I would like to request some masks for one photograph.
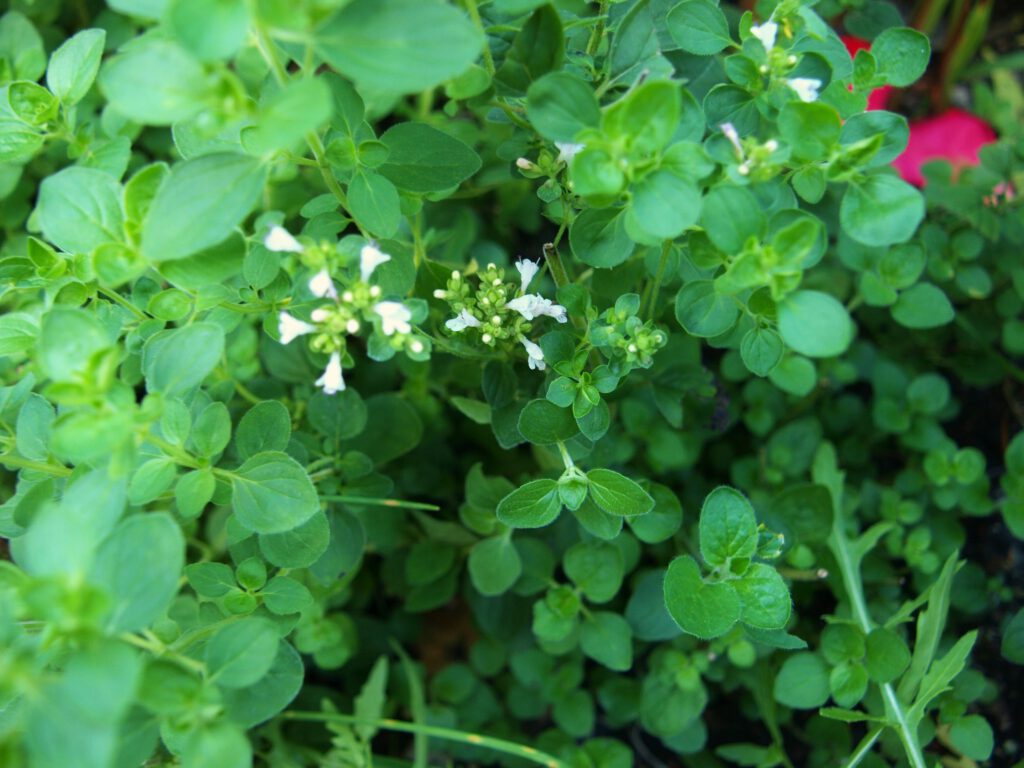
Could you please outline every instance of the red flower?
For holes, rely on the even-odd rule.
[[[980,163],[978,153],[981,147],[996,141],[997,137],[992,128],[979,117],[958,108],[950,108],[941,114],[910,122],[909,127],[910,133],[907,149],[892,163],[903,179],[917,186],[923,186],[925,182],[921,169],[924,164],[933,160],[947,160],[955,169]],[[871,92],[868,98],[868,110],[885,109],[894,90],[891,86],[884,86]],[[858,38],[844,36],[843,41],[852,57],[858,50],[870,48],[870,44]]]

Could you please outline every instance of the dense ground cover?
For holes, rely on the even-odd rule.
[[[987,38],[993,2],[805,2],[445,0],[15,0],[0,18],[0,656],[0,764],[14,766],[579,766],[969,766],[1018,762],[1024,517],[1024,217],[1021,212],[1024,103],[1008,23]]]

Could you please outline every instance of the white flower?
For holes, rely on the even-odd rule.
[[[732,124],[727,122],[720,125],[720,129],[733,146],[737,153],[742,157],[743,151],[738,134],[735,128]]]
[[[573,157],[585,148],[585,145],[581,143],[555,142],[555,146],[559,151],[556,161],[570,163]]]
[[[288,344],[299,336],[309,334],[316,331],[317,327],[294,317],[285,311],[279,312],[279,319],[278,330],[281,344]]]
[[[311,313],[311,319],[315,322],[321,323],[327,321],[330,316],[328,309],[324,307],[314,309]]]
[[[778,25],[773,22],[769,21],[761,25],[753,25],[750,30],[751,34],[760,41],[767,52],[771,51],[775,44],[778,29]]]
[[[304,250],[303,246],[297,241],[297,239],[281,226],[273,226],[264,238],[264,245],[268,250],[278,252],[292,252],[299,253]]]
[[[515,162],[516,165],[520,170],[529,171],[533,169],[534,165],[531,161],[524,157],[518,157]]]
[[[519,337],[528,355],[528,365],[531,370],[540,370],[542,371],[546,369],[543,352],[540,346],[524,337]]]
[[[391,260],[391,256],[379,250],[375,244],[368,244],[362,247],[360,254],[360,274],[362,282],[368,282],[371,275],[378,266]]]
[[[424,345],[421,341],[417,340],[413,340],[410,345],[410,351],[414,354],[421,354],[425,349]]]
[[[337,352],[332,352],[329,362],[322,376],[315,381],[316,385],[322,388],[325,394],[332,395],[345,389],[340,354]]]
[[[309,280],[308,286],[311,293],[320,298],[329,297],[337,300],[337,292],[330,275],[326,268],[323,268]]]
[[[554,303],[550,300],[542,297],[538,294],[526,294],[506,303],[506,307],[518,312],[525,320],[532,320],[540,316],[547,316],[555,318],[558,322],[563,323],[567,322],[567,312],[565,308]]]
[[[812,78],[793,78],[786,81],[787,85],[796,92],[801,101],[806,102],[812,102],[817,100],[818,96],[818,90],[822,84],[820,80]]]
[[[479,328],[482,324],[479,319],[469,313],[466,309],[462,309],[456,317],[448,320],[445,325],[448,329],[454,332],[460,332],[468,327]]]
[[[524,293],[531,282],[540,269],[539,263],[530,260],[520,259],[514,264],[521,277],[521,285],[520,292]]]
[[[410,310],[401,302],[385,301],[374,305],[373,310],[382,318],[382,331],[386,336],[390,336],[397,332],[401,334],[408,334],[411,330],[410,321],[412,317]]]

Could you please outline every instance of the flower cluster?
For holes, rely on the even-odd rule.
[[[719,126],[722,133],[730,143],[738,163],[734,170],[741,176],[749,177],[757,181],[762,181],[774,175],[779,165],[780,158],[772,157],[779,149],[779,144],[774,138],[761,143],[752,140],[742,141],[739,136],[737,131],[731,123],[724,123]]]
[[[784,74],[791,70],[799,61],[798,57],[775,46],[780,26],[770,19],[762,24],[752,26],[750,30],[751,36],[757,39],[765,50],[767,61],[759,67],[762,74]],[[804,102],[812,102],[817,100],[819,90],[822,84],[820,80],[814,78],[797,77],[793,78],[784,78],[785,85],[795,92],[799,99]]]
[[[478,275],[479,281],[475,291],[459,271],[453,271],[445,289],[436,290],[434,296],[448,303],[455,315],[444,324],[448,331],[460,334],[470,332],[477,334],[481,343],[491,347],[510,341],[518,341],[526,350],[529,368],[543,371],[546,367],[541,347],[527,337],[534,320],[543,317],[550,317],[561,323],[568,322],[567,309],[536,293],[527,293],[528,288],[540,269],[536,262],[521,258],[515,265],[520,277],[518,285],[505,281],[505,270],[491,263]]]
[[[615,306],[602,313],[598,321],[591,324],[589,332],[590,340],[609,360],[609,367],[615,376],[622,377],[634,368],[649,368],[653,363],[653,355],[667,343],[668,337],[665,331],[657,327],[650,321],[645,322],[639,317],[640,299],[637,294],[625,294],[617,300]]]
[[[327,300],[309,313],[310,323],[283,311],[278,314],[278,331],[281,344],[289,344],[300,336],[311,335],[310,347],[315,352],[329,355],[329,360],[323,374],[315,382],[327,394],[334,394],[345,389],[343,363],[351,364],[351,358],[347,354],[347,337],[358,335],[366,324],[373,328],[375,337],[382,337],[377,345],[379,357],[381,346],[392,354],[400,349],[416,358],[427,353],[426,341],[412,332],[413,311],[402,301],[383,299],[381,286],[369,283],[376,268],[391,260],[391,256],[379,249],[375,243],[369,242],[360,249],[358,278],[350,280],[340,293],[328,268],[324,265],[307,281],[309,291],[316,299]],[[281,226],[273,226],[265,238],[264,245],[270,250],[280,252],[305,253],[307,248]]]

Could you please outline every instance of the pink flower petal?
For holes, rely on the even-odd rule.
[[[920,168],[927,162],[933,160],[947,160],[955,169],[979,163],[979,149],[997,139],[995,132],[986,122],[970,113],[953,107],[941,114],[910,123],[910,136],[907,148],[892,164],[905,180],[917,186],[923,186],[925,181]]]

